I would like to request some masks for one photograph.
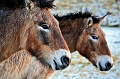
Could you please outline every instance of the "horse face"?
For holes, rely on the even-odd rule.
[[[63,38],[63,37],[59,28],[59,26],[58,22],[53,16],[48,8],[42,9],[41,9],[37,7],[33,10],[36,12],[30,12],[32,13],[36,13],[32,15],[33,17],[30,25],[31,27],[28,35],[27,46],[26,46],[28,50],[31,54],[32,55],[36,57],[41,63],[46,66],[50,66],[53,70],[60,70],[65,68],[69,65],[70,61],[71,55],[70,53],[67,45]]]
[[[99,22],[97,23],[95,23],[91,20],[93,19],[88,19],[86,27],[81,35],[79,36],[76,48],[78,49],[79,53],[91,61],[93,64],[94,65],[100,69],[101,71],[105,71],[110,70],[113,64],[113,60],[112,60],[110,52],[105,38],[105,35],[100,26]]]

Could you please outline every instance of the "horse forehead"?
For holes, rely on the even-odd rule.
[[[50,23],[54,24],[54,25],[58,26],[59,24],[58,20],[56,19],[55,18],[52,14],[50,9],[46,8],[48,9],[42,9],[45,11],[42,12],[42,16],[45,21],[44,17],[45,18],[50,21]]]
[[[49,26],[53,29],[57,29],[58,31],[59,27],[59,22],[51,15],[50,19],[51,17],[51,19],[48,20]]]
[[[48,25],[49,25],[50,28],[58,28],[59,27],[59,23],[51,13],[49,9],[42,9],[38,8],[37,10],[39,11],[34,12],[36,13],[31,16],[33,16],[33,20],[37,23],[38,21],[38,23],[42,21],[44,22]]]
[[[91,32],[93,33],[100,34],[101,36],[101,34],[105,36],[105,34],[102,29],[100,25],[101,24],[93,24],[91,27]]]
[[[96,32],[100,35],[103,36],[105,36],[105,34],[100,25],[98,24],[96,28],[97,28],[98,31]]]

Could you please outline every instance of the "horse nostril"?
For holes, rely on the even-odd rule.
[[[107,62],[105,65],[108,70],[111,69],[112,65],[110,62]]]
[[[104,71],[100,63],[99,61],[99,67],[101,71]]]
[[[64,67],[67,67],[69,65],[70,61],[70,59],[68,57],[64,56],[62,56],[61,59],[61,61]]]

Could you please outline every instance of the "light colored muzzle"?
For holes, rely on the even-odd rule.
[[[97,67],[101,70],[99,71],[107,71],[111,69],[113,65],[113,60],[110,56],[106,55],[101,55],[103,56],[98,56],[97,59],[97,64],[96,62]]]
[[[53,70],[61,70],[69,66],[69,65],[71,61],[71,56],[70,51],[67,51],[63,49],[60,49],[55,51],[55,55],[52,61],[51,65]]]

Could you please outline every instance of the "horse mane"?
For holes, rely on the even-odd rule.
[[[8,8],[6,9],[10,8],[14,9],[15,8],[25,7],[25,0],[0,0],[0,9],[4,9]]]
[[[98,20],[97,16],[92,16],[92,12],[91,12],[87,10],[85,12],[79,11],[80,12],[70,13],[66,14],[61,16],[62,15],[56,14],[53,16],[59,21],[61,21],[71,19],[73,20],[81,18],[90,18],[90,16],[93,20],[93,23],[99,23],[99,18]]]
[[[24,8],[28,5],[26,4],[29,4],[31,1],[35,3],[35,5],[41,8],[46,8],[44,7],[51,8],[52,8],[56,5],[53,4],[54,0],[0,0],[0,9],[13,9],[20,8]]]
[[[52,3],[56,0],[30,0],[33,1],[38,7],[45,8],[47,7],[48,8],[53,8],[55,5]]]

